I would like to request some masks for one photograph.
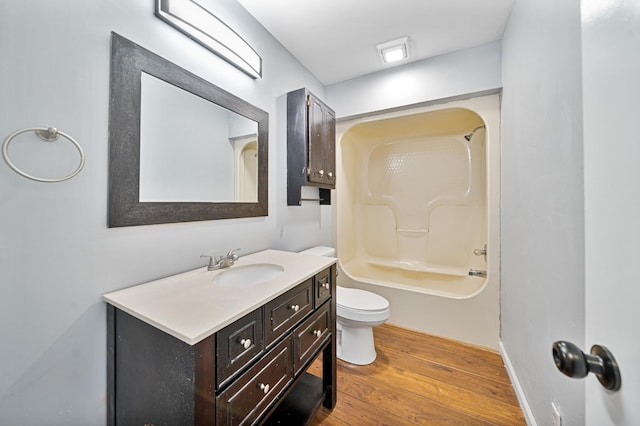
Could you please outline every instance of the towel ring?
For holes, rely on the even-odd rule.
[[[32,127],[19,130],[9,135],[4,141],[2,148],[2,155],[4,160],[11,169],[20,175],[24,177],[35,181],[51,183],[65,181],[77,175],[82,169],[85,163],[85,158],[83,150],[76,140],[67,134],[58,130],[54,127]],[[76,148],[80,155],[80,163],[76,170],[66,176],[59,178],[47,179],[49,178],[40,178],[26,173],[18,168],[11,160],[9,156],[8,149],[10,143],[16,136],[33,130],[41,139],[48,142],[57,141],[60,135],[69,140]]]

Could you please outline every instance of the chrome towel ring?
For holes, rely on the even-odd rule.
[[[4,141],[2,148],[2,155],[4,160],[11,169],[18,174],[24,177],[35,181],[51,183],[59,182],[67,180],[77,175],[82,169],[85,163],[85,158],[84,153],[79,143],[66,133],[59,131],[54,127],[35,127],[19,130],[9,135]],[[33,130],[41,139],[47,142],[52,142],[58,140],[59,136],[62,136],[70,141],[76,148],[80,155],[80,162],[78,167],[69,175],[59,178],[41,178],[26,173],[18,168],[11,160],[9,156],[8,149],[9,145],[14,138],[19,135]]]

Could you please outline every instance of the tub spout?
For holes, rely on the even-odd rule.
[[[474,276],[486,278],[487,276],[487,271],[485,270],[480,270],[470,269],[468,276]]]

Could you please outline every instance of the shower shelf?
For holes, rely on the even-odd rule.
[[[406,271],[421,272],[437,274],[453,276],[469,276],[469,267],[457,267],[434,264],[428,264],[416,262],[411,262],[396,260],[373,259],[368,261],[369,265],[401,269]]]

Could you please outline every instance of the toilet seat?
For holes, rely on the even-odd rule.
[[[354,321],[367,322],[365,323],[385,321],[390,316],[389,303],[385,298],[374,293],[359,289],[341,287],[337,285],[337,316],[342,318]]]
[[[337,286],[337,304],[345,308],[352,310],[380,311],[388,309],[390,303],[383,297],[374,293],[360,289]]]

